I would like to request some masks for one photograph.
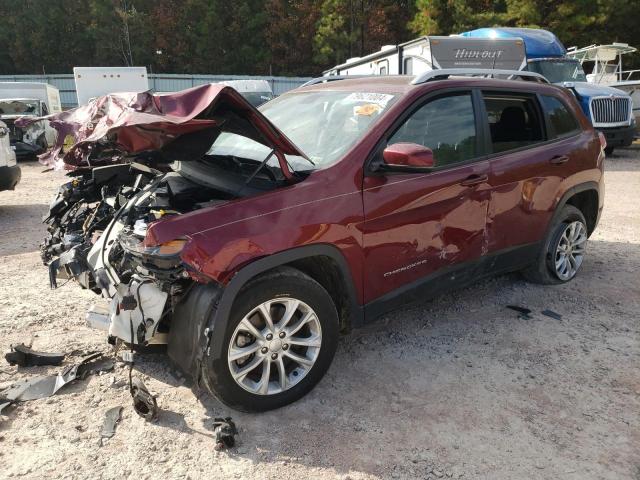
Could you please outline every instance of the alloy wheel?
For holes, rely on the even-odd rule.
[[[567,281],[574,277],[582,264],[584,257],[587,238],[587,231],[585,225],[580,221],[574,221],[566,225],[561,235],[555,252],[554,263],[555,273],[560,280]]]
[[[273,395],[289,389],[298,383],[309,373],[318,357],[322,343],[322,335],[320,322],[314,310],[305,303],[295,298],[284,297],[269,300],[252,309],[239,323],[231,337],[228,352],[228,364],[232,377],[239,386],[253,394],[262,395]]]

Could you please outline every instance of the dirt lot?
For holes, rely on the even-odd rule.
[[[195,395],[161,355],[147,355],[137,367],[163,410],[157,423],[146,423],[133,412],[125,382],[127,369],[119,365],[115,371],[69,385],[54,397],[10,407],[0,419],[0,477],[36,478],[182,478],[365,478],[640,479],[640,210],[640,151],[639,147],[618,151],[607,162],[607,205],[599,227],[589,243],[587,260],[579,277],[567,286],[543,287],[528,284],[514,273],[388,315],[373,325],[342,338],[331,371],[309,396],[289,407],[257,416],[231,411],[204,393]],[[35,349],[54,351],[108,349],[103,333],[87,329],[83,315],[95,296],[71,283],[56,291],[49,290],[47,271],[39,261],[38,244],[44,232],[40,219],[63,176],[59,173],[41,173],[43,166],[23,163],[23,180],[15,192],[0,192],[0,352],[5,353],[13,343],[32,342]],[[213,417],[232,415],[240,429],[238,447],[226,452],[214,452]],[[115,436],[100,448],[98,438],[106,409],[119,405],[126,407]],[[56,371],[59,367],[13,368],[1,359],[0,388],[25,377]],[[532,320],[520,319],[506,304],[524,305],[535,311]],[[563,315],[559,321],[538,313],[547,308]]]

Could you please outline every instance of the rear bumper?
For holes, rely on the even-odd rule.
[[[13,190],[19,182],[21,178],[21,171],[19,166],[15,165],[16,166],[6,166],[0,167],[0,191],[9,190]]]
[[[607,142],[607,146],[612,147],[623,147],[631,145],[633,141],[635,133],[635,125],[625,127],[603,128],[595,128],[604,134]]]

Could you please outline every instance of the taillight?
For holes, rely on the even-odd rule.
[[[606,138],[604,134],[602,132],[598,132],[598,135],[601,146],[601,148],[604,152],[604,150],[607,146]]]

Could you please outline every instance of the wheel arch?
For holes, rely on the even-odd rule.
[[[555,223],[562,209],[566,205],[571,205],[579,209],[585,217],[587,224],[588,234],[591,235],[597,226],[599,211],[599,190],[597,182],[585,182],[572,187],[565,192],[556,205],[554,212],[548,227],[549,228]]]
[[[357,295],[352,275],[344,256],[336,247],[326,244],[314,244],[295,248],[283,251],[254,260],[238,270],[221,292],[215,311],[208,322],[209,336],[208,355],[216,355],[224,349],[222,344],[228,320],[236,298],[244,286],[253,279],[260,275],[279,267],[288,266],[298,269],[320,283],[329,293],[336,303],[342,329],[346,329],[363,324],[364,311],[357,301]]]

